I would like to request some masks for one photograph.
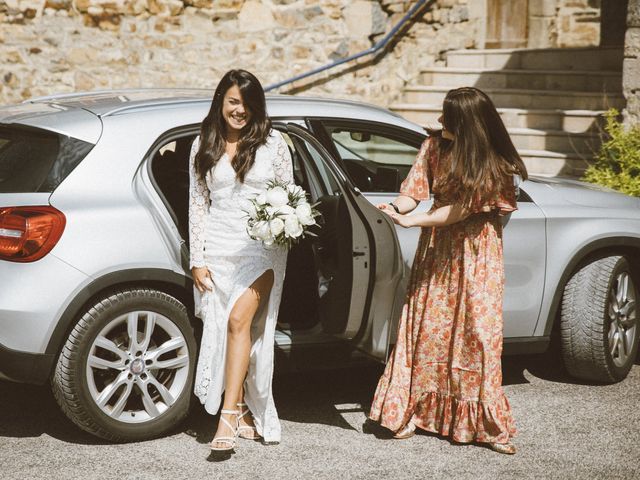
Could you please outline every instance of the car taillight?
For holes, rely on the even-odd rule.
[[[58,242],[63,232],[66,222],[65,216],[58,210],[50,206],[27,206],[25,207],[0,207],[0,260],[6,260],[18,262],[32,262],[45,256]]]

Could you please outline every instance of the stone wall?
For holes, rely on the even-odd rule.
[[[0,0],[0,61],[3,67],[0,77],[0,104],[13,103],[30,97],[54,93],[100,89],[148,87],[186,87],[213,88],[222,74],[230,68],[245,68],[255,72],[265,85],[278,81],[371,47],[397,22],[414,2],[406,0],[62,0]],[[376,64],[350,65],[346,74],[332,74],[332,81],[315,76],[305,93],[353,98],[386,105],[397,95],[406,81],[417,76],[421,69],[442,61],[444,52],[450,49],[471,48],[475,46],[476,28],[468,4],[478,0],[438,0]]]
[[[627,27],[625,43],[625,56],[623,66],[623,92],[627,101],[626,108],[624,112],[625,123],[630,126],[635,125],[640,126],[640,0],[629,0],[627,20]]]
[[[600,42],[601,12],[601,0],[557,0],[557,8],[556,47],[571,47],[598,46]]]

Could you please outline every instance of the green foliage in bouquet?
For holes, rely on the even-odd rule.
[[[602,145],[595,163],[588,168],[583,176],[583,180],[614,189],[626,194],[640,197],[640,127],[625,129],[624,125],[618,121],[619,111],[611,109],[605,114],[606,122],[605,130],[608,138]]]

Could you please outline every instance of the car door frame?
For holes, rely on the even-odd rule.
[[[388,353],[389,341],[394,311],[397,307],[397,291],[403,274],[401,254],[394,223],[387,216],[372,205],[352,183],[344,170],[310,130],[296,123],[290,122],[286,124],[287,132],[298,136],[316,149],[342,189],[345,199],[364,227],[368,242],[368,256],[369,279],[366,291],[366,295],[361,317],[358,327],[348,324],[345,333],[339,336],[351,342],[365,353],[379,360],[385,360]],[[393,251],[383,255],[378,245],[385,245],[383,235],[387,240],[391,239]],[[363,252],[354,250],[354,260]],[[381,308],[372,308],[373,303],[382,304]],[[359,290],[355,284],[352,290],[356,295]],[[383,297],[387,301],[378,301]]]

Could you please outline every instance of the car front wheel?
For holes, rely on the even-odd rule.
[[[107,440],[120,442],[146,440],[164,434],[176,426],[188,412],[196,353],[196,344],[186,308],[177,299],[160,291],[148,289],[132,289],[115,293],[99,301],[82,316],[71,332],[59,356],[52,382],[53,392],[64,413],[82,429]]]
[[[616,382],[625,378],[632,366],[637,354],[640,331],[638,324],[638,309],[636,301],[638,293],[628,261],[624,256],[611,256],[596,260],[584,266],[575,272],[567,284],[564,291],[561,316],[561,340],[563,356],[566,368],[571,375],[581,379],[605,382]]]

